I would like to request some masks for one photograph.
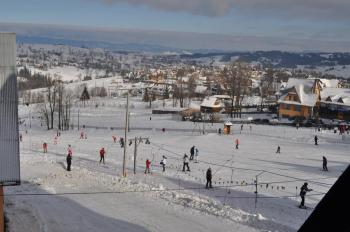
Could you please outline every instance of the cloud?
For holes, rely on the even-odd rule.
[[[229,13],[233,6],[233,0],[93,0],[96,1],[100,1],[108,4],[119,3],[127,3],[133,5],[143,5],[151,7],[160,10],[174,12],[182,11],[183,12],[187,12],[194,15],[200,15],[212,17],[216,17],[225,15]]]
[[[133,5],[141,5],[148,6],[152,8],[164,11],[177,12],[186,12],[195,15],[214,17],[218,17],[226,15],[232,11],[236,14],[252,16],[277,17],[285,17],[289,18],[293,17],[298,18],[298,17],[311,19],[338,20],[350,19],[350,0],[85,0],[88,1],[98,1],[108,4],[121,3],[125,3]]]

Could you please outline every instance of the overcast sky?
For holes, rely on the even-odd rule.
[[[190,32],[196,32],[242,36],[256,36],[295,39],[304,39],[346,42],[350,42],[350,0],[54,0],[12,0],[2,2],[0,10],[0,22],[18,22],[48,24],[71,25],[110,28],[123,28],[160,30]]]

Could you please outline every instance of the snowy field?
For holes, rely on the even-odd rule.
[[[133,99],[131,104],[130,127],[128,138],[145,137],[149,138],[151,144],[140,143],[137,148],[136,174],[133,174],[134,156],[134,143],[127,145],[127,164],[128,174],[126,178],[121,177],[122,170],[123,150],[118,143],[113,143],[112,136],[122,137],[125,117],[125,99],[118,99],[113,103],[109,102],[96,108],[93,106],[79,109],[79,123],[86,126],[87,139],[79,139],[80,133],[77,129],[61,132],[57,145],[53,144],[56,131],[46,131],[35,117],[31,120],[32,128],[28,126],[28,109],[20,107],[20,117],[27,120],[21,128],[23,139],[21,146],[21,166],[22,186],[6,187],[6,211],[11,231],[187,231],[297,231],[319,201],[349,164],[348,150],[350,146],[349,136],[342,137],[332,131],[317,131],[311,129],[276,126],[262,126],[245,124],[240,132],[240,125],[234,124],[232,135],[219,135],[213,132],[223,124],[204,124],[207,133],[203,135],[198,132],[203,129],[203,125],[173,120],[170,115],[152,115],[149,108],[137,99]],[[194,144],[199,150],[199,163],[190,162],[191,172],[182,172],[182,157]],[[306,200],[307,210],[298,208],[300,187],[306,180],[314,191],[307,193]],[[66,172],[65,156],[68,144],[72,144],[73,152],[72,172]],[[213,172],[213,189],[205,190],[205,172],[209,166]],[[106,164],[100,164],[98,151],[103,146],[106,150]],[[147,157],[152,161],[152,174],[143,174]],[[164,154],[168,159],[166,172],[162,172],[159,162]],[[327,156],[329,172],[321,172],[322,156]],[[44,154],[42,150],[42,142],[48,142],[48,153]],[[77,108],[72,113],[73,124],[77,125]],[[319,138],[319,145],[315,146],[312,140],[316,134]],[[235,149],[234,142],[237,137],[240,141],[239,149]],[[278,144],[281,148],[281,154],[275,154]],[[254,194],[256,178],[258,194]],[[34,115],[35,107],[30,114]]]

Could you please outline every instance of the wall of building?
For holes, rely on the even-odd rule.
[[[308,118],[311,116],[311,107],[297,105],[285,104],[280,104],[279,109],[279,116],[282,117],[294,117],[296,116]]]

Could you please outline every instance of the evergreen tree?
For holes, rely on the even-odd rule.
[[[164,99],[169,99],[169,89],[167,84],[166,87],[164,91]]]
[[[90,99],[90,96],[86,86],[85,86],[81,96],[80,99],[82,102],[83,100],[84,106],[85,108],[85,101]]]

